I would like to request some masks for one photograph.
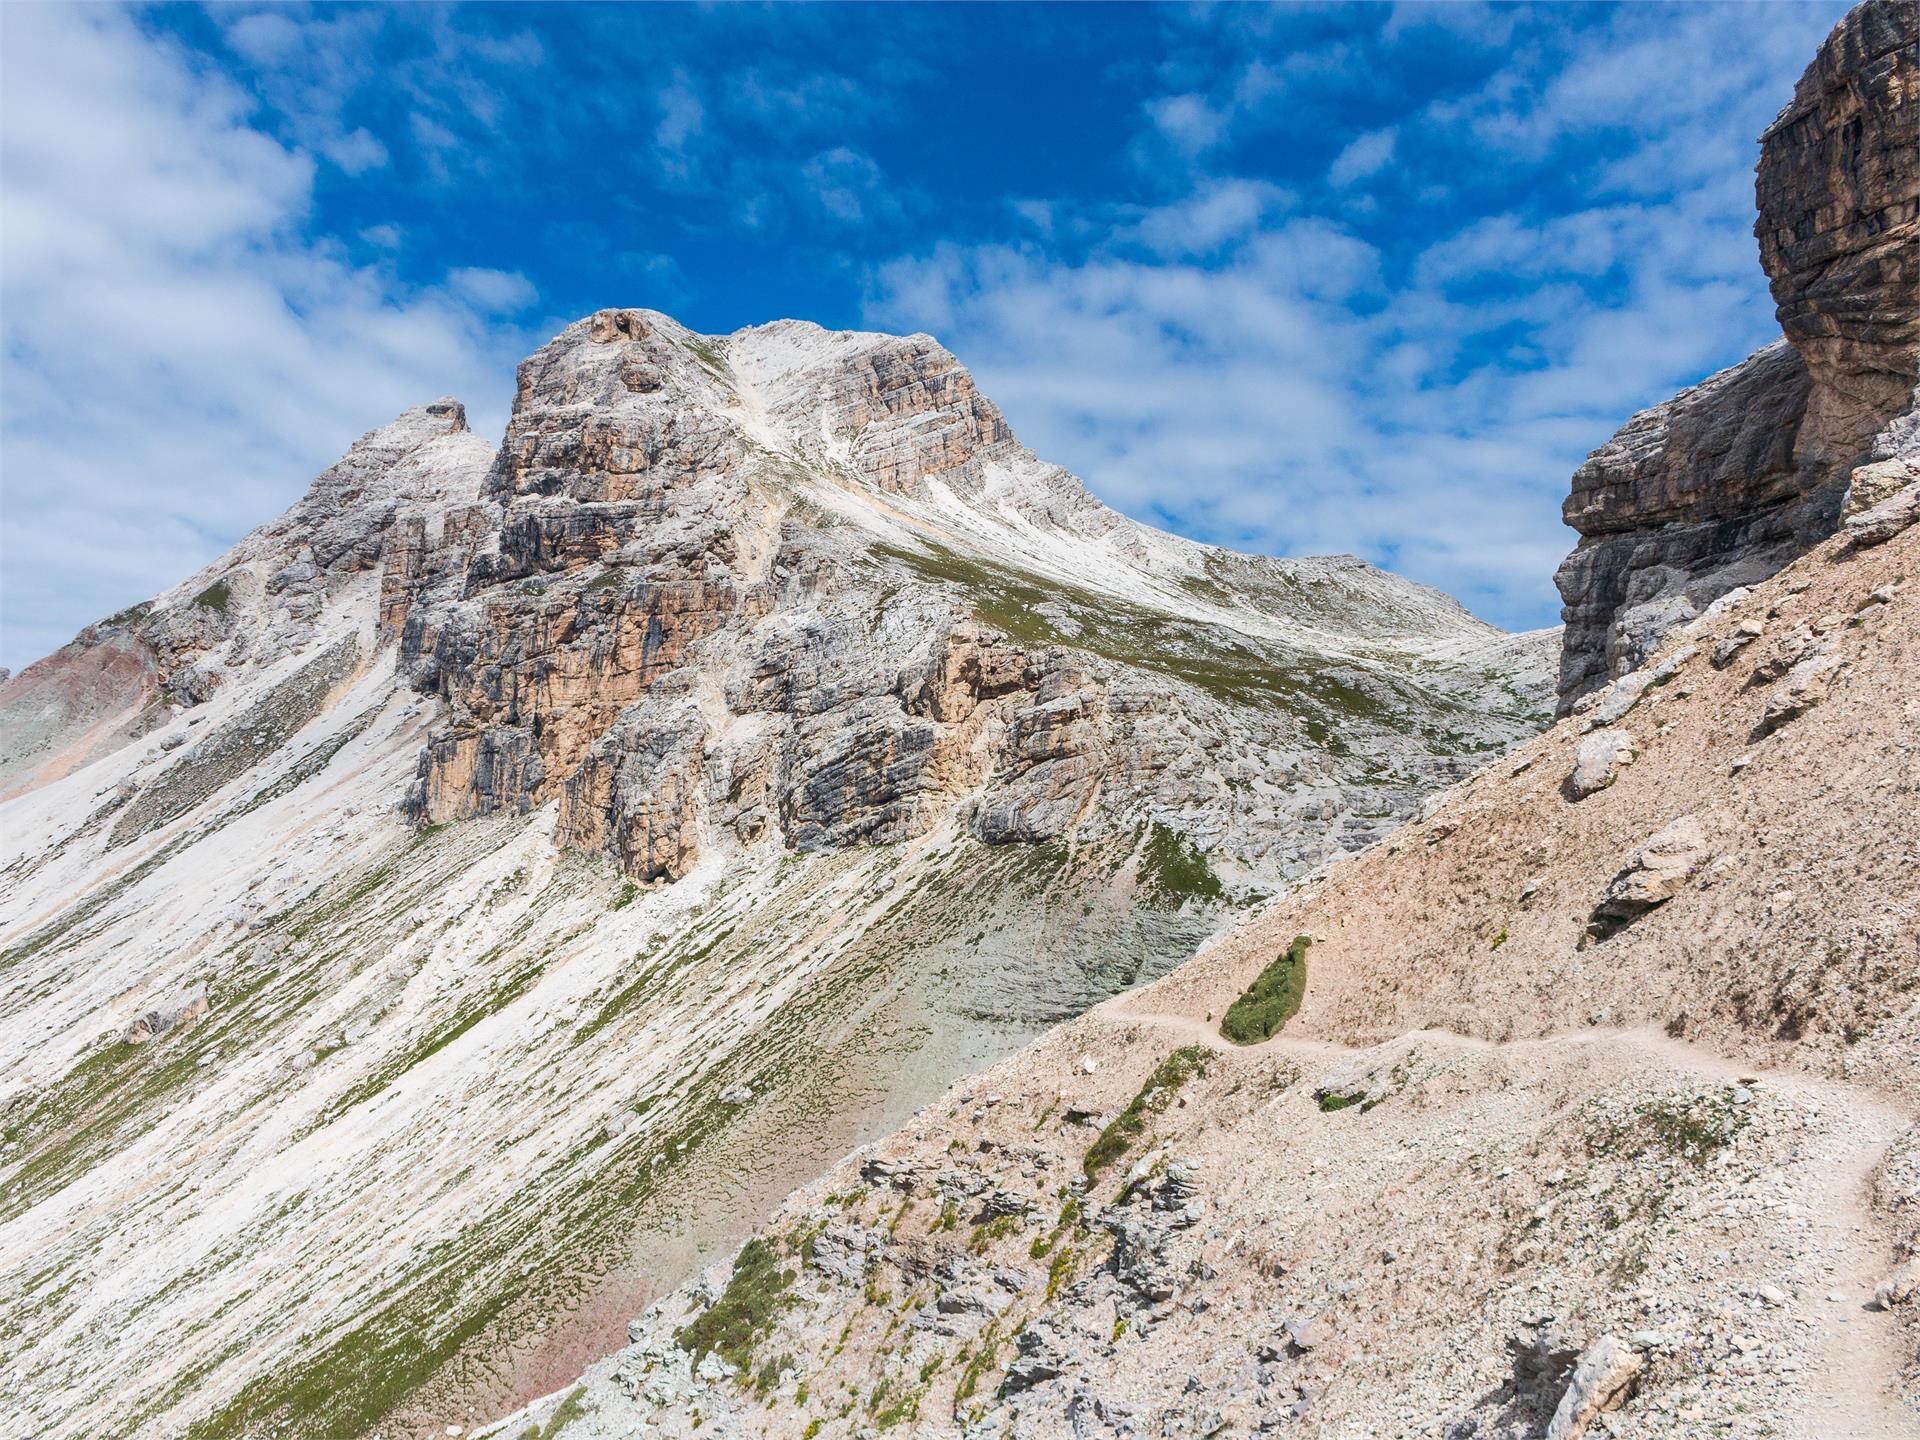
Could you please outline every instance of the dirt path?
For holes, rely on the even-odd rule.
[[[1918,1440],[1920,1413],[1899,1398],[1899,1379],[1911,1356],[1897,1316],[1870,1306],[1875,1288],[1896,1264],[1894,1248],[1870,1198],[1870,1177],[1895,1139],[1920,1119],[1863,1087],[1799,1073],[1751,1066],[1655,1031],[1593,1029],[1499,1043],[1440,1029],[1415,1032],[1410,1036],[1464,1049],[1521,1053],[1581,1045],[1625,1048],[1694,1077],[1765,1084],[1817,1108],[1825,1123],[1817,1153],[1807,1154],[1795,1170],[1810,1182],[1799,1195],[1817,1229],[1803,1266],[1818,1273],[1790,1303],[1806,1326],[1799,1381],[1788,1404],[1789,1432],[1808,1440]],[[1185,1014],[1134,1010],[1122,995],[1091,1012],[1111,1024],[1151,1027],[1184,1044],[1198,1044],[1220,1053],[1283,1053],[1311,1060],[1334,1059],[1376,1048],[1279,1035],[1254,1046],[1237,1046],[1221,1037],[1215,1023]]]

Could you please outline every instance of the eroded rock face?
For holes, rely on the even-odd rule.
[[[1786,339],[1633,418],[1577,471],[1562,515],[1582,538],[1556,574],[1566,625],[1560,681],[1562,714],[1578,697],[1639,665],[1673,627],[1691,620],[1722,593],[1764,578],[1836,531],[1855,469],[1871,466],[1862,488],[1886,485],[1890,467],[1916,452],[1912,417],[1920,339],[1920,134],[1916,130],[1915,3],[1875,0],[1857,7],[1836,28],[1761,142],[1755,231]]]
[[[955,820],[986,841],[1047,842],[1163,821],[1241,855],[1301,864],[1392,822],[1459,757],[1437,754],[1405,713],[1404,675],[1326,653],[1328,624],[1373,632],[1409,655],[1448,646],[1433,704],[1498,744],[1521,716],[1458,718],[1484,698],[1489,678],[1532,660],[1444,600],[1349,561],[1263,562],[1212,585],[1239,619],[1301,635],[1256,637],[1183,618],[1210,554],[1116,517],[1063,472],[1026,452],[956,359],[927,337],[836,333],[792,321],[706,338],[653,311],[603,311],[572,326],[523,364],[507,436],[477,501],[398,518],[387,534],[379,613],[409,679],[444,702],[444,719],[423,754],[408,809],[429,822],[556,804],[561,843],[615,854],[636,879],[678,879],[714,847],[774,841],[801,850],[903,841]],[[1106,571],[1094,590],[1046,568],[1054,546]],[[1298,620],[1232,588],[1253,582],[1302,594]],[[1360,752],[1392,753],[1411,784],[1367,776]],[[1460,641],[1502,650],[1476,664]]]
[[[1855,8],[1836,28],[1797,85],[1792,100],[1762,137],[1756,188],[1759,216],[1754,229],[1783,331],[1807,363],[1815,382],[1807,410],[1807,458],[1829,469],[1857,458],[1891,417],[1909,409],[1915,382],[1914,356],[1920,345],[1920,248],[1915,241],[1920,213],[1920,68],[1915,67],[1920,8],[1911,0],[1872,0]]]

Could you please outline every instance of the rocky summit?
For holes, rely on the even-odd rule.
[[[627,1321],[829,1162],[1049,1024],[1176,964],[1249,904],[1404,822],[1428,795],[1537,731],[1550,711],[1555,634],[1504,634],[1442,595],[1345,557],[1276,561],[1188,543],[1123,518],[1021,445],[960,363],[928,337],[835,332],[792,321],[704,337],[651,310],[604,310],[570,326],[525,363],[502,445],[477,438],[452,399],[419,407],[360,439],[290,510],[175,589],[98,624],[0,689],[5,864],[0,1247],[11,1436],[422,1435],[512,1410],[621,1342]]]

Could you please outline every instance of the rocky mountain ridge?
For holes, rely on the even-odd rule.
[[[1254,1434],[1520,1440],[1717,1435],[1893,1440],[1920,1432],[1920,1009],[1912,980],[1920,955],[1920,480],[1771,578],[1731,592],[1549,731],[1440,797],[1413,823],[1268,904],[1165,977],[1096,1007],[944,1096],[796,1193],[743,1250],[634,1318],[627,1345],[482,1436],[983,1436],[1070,1437]],[[1293,983],[1291,1007],[1233,1041],[1223,1016]]]
[[[361,439],[292,509],[176,588],[101,624],[0,688],[0,976],[0,1275],[6,1435],[420,1434],[513,1408],[616,1344],[628,1318],[848,1148],[1049,1024],[1174,965],[1253,897],[1394,826],[1431,790],[1544,723],[1554,637],[1504,635],[1439,595],[1348,559],[1273,561],[1190,544],[1125,520],[1019,446],[955,359],[926,338],[836,333],[794,321],[708,338],[651,311],[611,310],[574,324],[527,362],[504,445],[487,446],[451,399],[414,409]]]
[[[1570,607],[1560,722],[1430,803],[1412,823],[1278,897],[1166,975],[1058,1027],[801,1188],[737,1253],[634,1317],[625,1344],[485,1437],[634,1435],[1075,1437],[1258,1434],[1520,1440],[1721,1435],[1887,1440],[1920,1434],[1920,1016],[1915,878],[1920,862],[1920,478],[1911,444],[1913,5],[1872,1],[1838,26],[1765,143],[1761,227],[1804,207],[1762,240],[1789,339],[1629,423],[1575,478],[1567,510],[1585,536],[1561,574]]]

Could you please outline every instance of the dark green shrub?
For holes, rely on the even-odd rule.
[[[1305,992],[1307,973],[1306,957],[1312,938],[1304,934],[1296,936],[1285,953],[1268,965],[1241,996],[1228,1008],[1220,1023],[1220,1032],[1227,1040],[1244,1045],[1260,1043],[1277,1034],[1299,1009]]]
[[[793,1271],[781,1268],[772,1249],[759,1236],[749,1240],[737,1254],[729,1281],[722,1295],[707,1311],[675,1332],[676,1342],[693,1355],[695,1364],[711,1351],[732,1365],[746,1370],[755,1343],[771,1328],[796,1277]]]
[[[1090,1179],[1123,1155],[1143,1135],[1148,1116],[1165,1110],[1181,1087],[1196,1074],[1202,1073],[1211,1054],[1204,1046],[1187,1046],[1173,1052],[1157,1066],[1140,1090],[1120,1114],[1104,1128],[1087,1152],[1083,1162],[1085,1172]]]

